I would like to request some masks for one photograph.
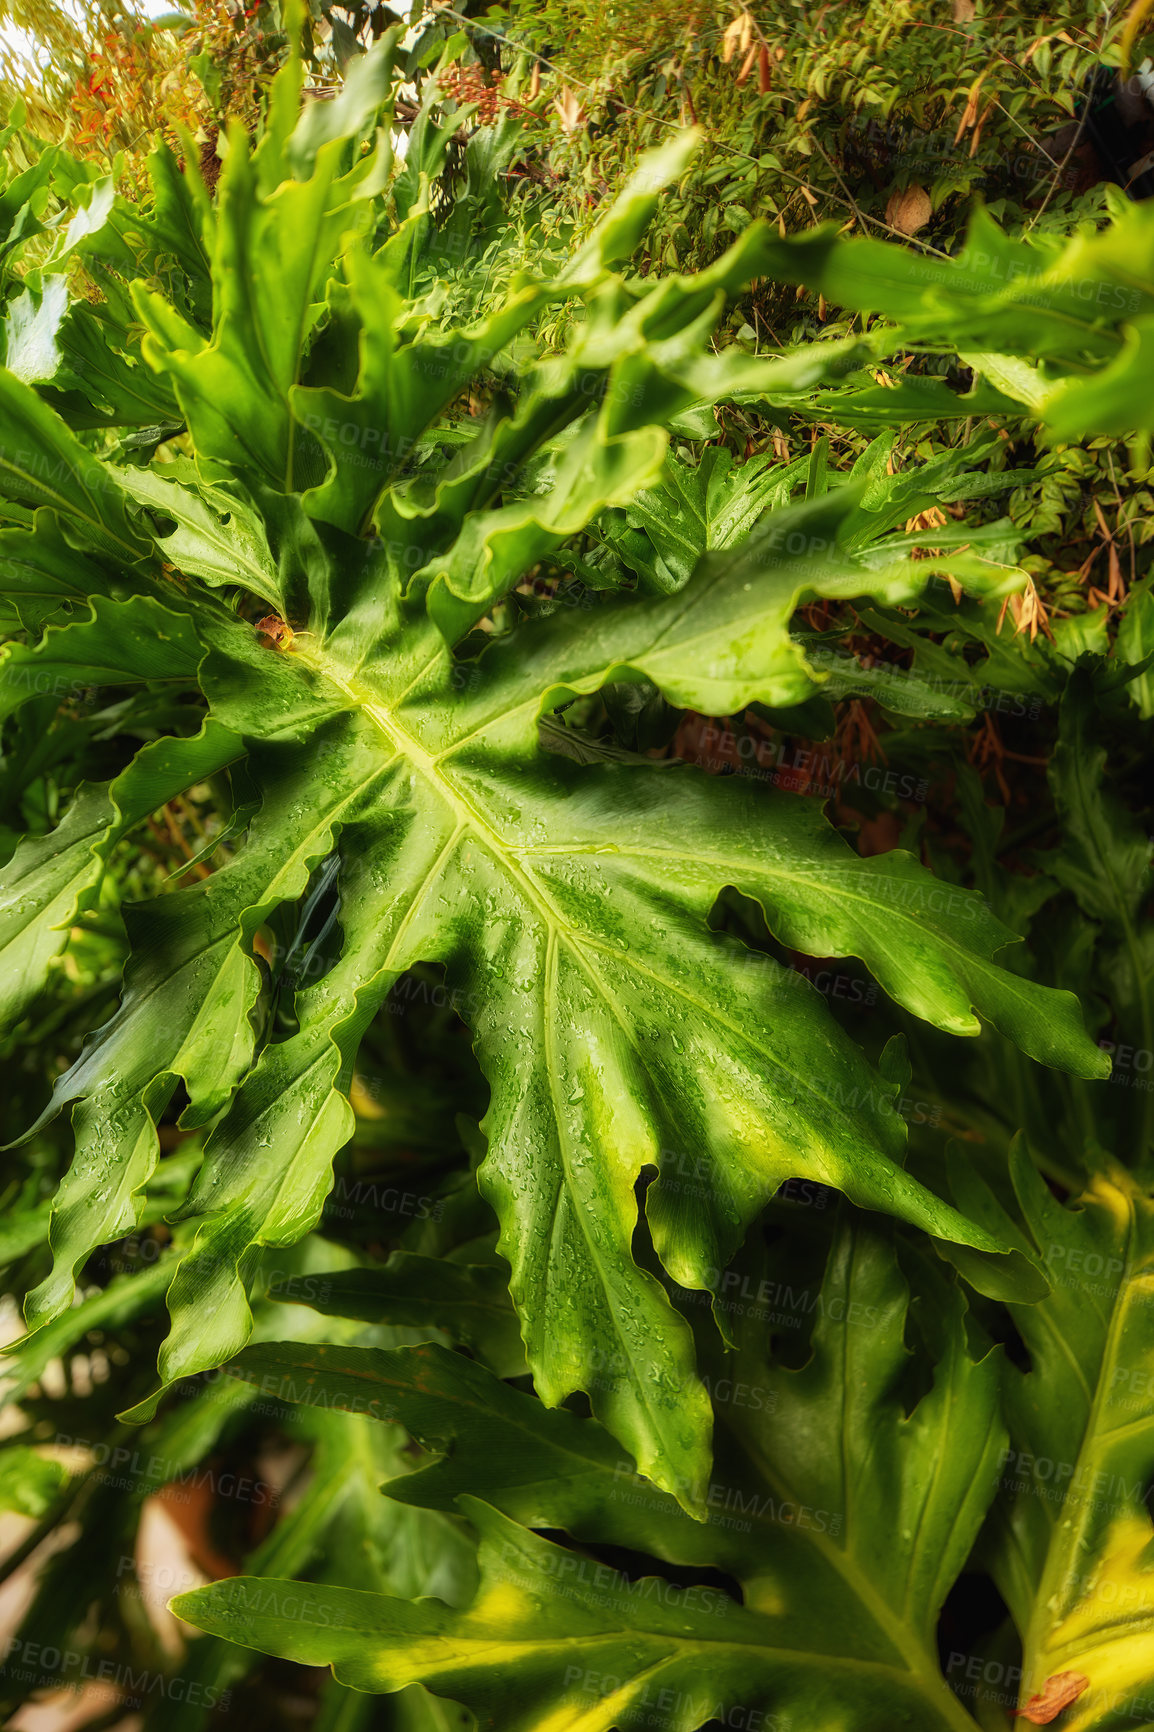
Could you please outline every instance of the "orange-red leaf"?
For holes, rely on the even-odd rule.
[[[1083,1674],[1071,1671],[1051,1675],[1046,1681],[1042,1691],[1031,1698],[1024,1707],[1012,1711],[1012,1717],[1021,1717],[1035,1725],[1046,1725],[1052,1722],[1062,1710],[1071,1704],[1089,1686],[1089,1679]]]

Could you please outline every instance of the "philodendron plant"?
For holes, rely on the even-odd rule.
[[[1003,1458],[997,1365],[957,1283],[1022,1307],[1046,1294],[1035,1246],[993,1195],[953,1206],[934,1173],[906,1169],[901,1042],[871,1061],[782,953],[857,958],[912,1025],[973,1037],[987,1022],[1030,1059],[1090,1079],[1109,1070],[1073,995],[998,963],[1015,934],[976,892],[936,877],[904,850],[863,858],[812,803],[746,778],[714,778],[582,732],[583,704],[645,698],[712,716],[788,713],[854,687],[856,663],[808,660],[798,608],[856,598],[893,611],[943,579],[993,609],[1022,582],[1009,525],[916,527],[927,510],[1006,485],[975,470],[980,444],[901,471],[883,437],[845,474],[830,472],[821,440],[802,464],[738,464],[703,445],[713,406],[735,396],[787,408],[873,352],[856,338],[760,360],[710,346],[726,298],[760,272],[769,242],[756,224],[708,272],[656,280],[629,269],[656,200],[687,163],[691,136],[648,159],[581,251],[447,329],[432,258],[454,215],[433,207],[432,177],[458,121],[423,110],[402,166],[390,162],[391,37],[334,100],[299,112],[300,66],[279,75],[260,142],[233,135],[214,200],[157,153],[155,205],[138,211],[81,176],[58,189],[86,218],[31,262],[21,332],[35,319],[44,342],[0,378],[0,585],[20,630],[0,664],[0,713],[9,718],[44,691],[120,690],[124,763],[11,855],[1,916],[3,1016],[11,1027],[33,1006],[127,838],[190,788],[219,801],[220,822],[194,883],[123,908],[129,943],[118,1005],[61,1077],[30,1136],[70,1106],[76,1153],[51,1207],[51,1265],[27,1298],[26,1385],[67,1326],[79,1276],[95,1253],[171,1206],[157,1123],[207,1137],[168,1216],[173,1248],[146,1278],[172,1316],[157,1388],[123,1417],[151,1425],[166,1390],[226,1362],[273,1393],[389,1419],[458,1453],[389,1487],[391,1497],[466,1518],[482,1536],[481,1584],[468,1610],[331,1588],[293,1596],[242,1581],[181,1605],[198,1625],[310,1663],[331,1662],[353,1690],[397,1690],[417,1679],[501,1727],[640,1727],[653,1703],[683,1732],[735,1701],[806,1726],[971,1725],[933,1655],[935,1619],[982,1526]],[[488,1261],[430,1246],[364,1296],[327,1282],[349,1318],[437,1328],[465,1346],[246,1345],[263,1261],[316,1228],[355,1119],[358,1054],[398,981],[432,964],[468,1030],[490,1104],[462,1133],[478,1153],[474,1190],[498,1222]],[[806,1365],[777,1363],[759,1324],[728,1301],[733,1269],[760,1294],[780,1281],[752,1227],[790,1178],[843,1193]],[[530,1529],[549,1528],[711,1573],[683,1589],[583,1559]],[[956,717],[958,695],[897,672],[871,686],[897,715]],[[717,1386],[736,1367],[762,1400],[711,1440]],[[909,1317],[923,1333],[928,1386],[905,1389]],[[66,301],[76,251],[104,299]],[[85,369],[75,333],[97,326],[107,364]],[[717,913],[723,892],[748,915],[749,944]],[[564,347],[541,340],[543,318],[566,306]],[[729,1496],[760,1506],[724,1524],[716,1512]],[[293,938],[278,948],[266,935],[299,909]]]
[[[21,846],[7,870],[5,1012],[19,1016],[121,837],[170,797],[227,771],[237,792],[232,856],[202,881],[126,912],[131,942],[120,1006],[56,1086],[49,1113],[72,1104],[77,1150],[52,1212],[53,1267],[25,1308],[33,1330],[61,1315],[89,1253],[131,1230],[158,1156],[156,1117],[183,1086],[183,1127],[216,1123],[181,1218],[188,1240],[168,1295],[173,1329],[161,1355],[162,1387],[236,1354],[251,1326],[245,1274],[259,1246],[291,1244],[316,1223],[353,1118],[347,1097],[361,1035],[399,976],[418,962],[441,963],[461,1003],[491,1095],[479,1185],[495,1208],[536,1388],[550,1405],[581,1389],[648,1476],[698,1506],[708,1477],[709,1410],[686,1325],[633,1253],[639,1176],[656,1168],[644,1208],[659,1263],[682,1286],[707,1292],[781,1182],[800,1174],[995,1259],[1007,1247],[905,1174],[893,1070],[874,1071],[796,975],[750,964],[740,943],[709,931],[708,913],[727,884],[759,903],[777,940],[813,955],[859,955],[895,1001],[961,1036],[988,1019],[1038,1059],[1091,1075],[1104,1068],[1072,997],[1034,985],[994,961],[1011,936],[972,894],[938,886],[908,854],[863,861],[813,808],[782,796],[648,764],[575,764],[538,737],[541,715],[616,681],[646,679],[672,704],[716,714],[803,702],[819,684],[788,628],[804,598],[861,596],[906,603],[936,570],[997,596],[1016,574],[973,548],[918,559],[886,533],[934,500],[933,486],[870,476],[768,517],[667,595],[618,571],[615,595],[477,640],[505,596],[600,513],[661,482],[673,418],[735,389],[791,392],[813,375],[811,354],[763,363],[709,352],[712,321],[757,254],[757,234],[698,277],[648,283],[611,269],[635,249],[654,199],[687,159],[683,143],[647,162],[593,239],[557,277],[518,283],[508,300],[459,332],[442,332],[404,294],[427,200],[390,225],[384,143],[362,150],[379,117],[371,63],[337,102],[296,117],[298,70],[283,74],[260,145],[232,139],[215,206],[188,209],[213,279],[203,324],[142,280],[131,285],[144,364],[171,388],[185,453],[139,467],[108,462],[19,379],[3,378],[4,476],[13,518],[3,554],[40,627],[6,653],[0,697],[8,713],[53,677],[84,686],[166,686],[173,720],[108,785],[83,787],[57,832]],[[277,906],[303,898],[321,870],[334,888],[341,943],[329,969],[296,995],[294,1033],[261,1041],[253,937]],[[488,360],[562,295],[583,301],[570,341],[441,442],[441,422]],[[708,1181],[697,1196],[663,1170],[692,1149]],[[623,1355],[629,1375],[600,1388],[594,1368],[607,1351]]]

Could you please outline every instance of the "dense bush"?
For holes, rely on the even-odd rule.
[[[30,1586],[0,1674],[7,1709],[83,1684],[88,1724],[289,1726],[821,1729],[1008,1727],[1010,1709],[1085,1732],[1144,1725],[1154,1436],[1146,1330],[1152,1052],[1145,755],[1154,629],[1138,534],[1119,555],[1149,463],[1145,362],[1154,316],[1150,209],[1114,197],[1098,227],[1059,196],[1029,232],[978,210],[945,256],[776,218],[698,230],[686,275],[668,238],[718,154],[682,132],[640,159],[623,128],[612,147],[632,168],[587,214],[570,200],[583,120],[546,145],[526,64],[501,88],[450,13],[356,54],[331,98],[308,97],[292,24],[206,177],[185,134],[124,171],[9,128],[0,392],[3,1067],[11,1128],[0,1258],[25,1322],[10,1329],[0,1507],[23,1520],[0,1572]],[[1054,460],[1094,491],[1107,459],[1119,493],[1101,588],[1053,577],[1072,532],[1035,514]],[[745,311],[800,291],[836,316],[745,341]],[[825,104],[847,37],[818,29],[792,75]],[[719,93],[775,22],[740,14],[712,73]],[[159,1510],[184,1534],[176,1566],[149,1548]],[[635,19],[646,69],[665,21]],[[1073,71],[1030,56],[1060,95]],[[876,87],[908,98],[902,61]]]

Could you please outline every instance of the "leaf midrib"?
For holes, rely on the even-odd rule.
[[[560,929],[572,934],[574,930],[522,866],[512,858],[495,828],[439,772],[436,759],[398,722],[392,712],[357,689],[354,682],[322,662],[322,672],[356,705],[387,739],[396,753],[405,758],[456,815],[453,843],[464,829],[474,830],[483,839],[537,912],[553,949]],[[651,1406],[649,1366],[638,1366],[631,1340],[620,1328],[610,1308],[613,1327],[633,1372],[631,1392],[648,1414],[653,1437],[664,1436],[664,1416]],[[573,1209],[572,1216],[580,1230],[604,1292],[610,1295],[613,1285],[605,1274],[602,1258],[581,1210]],[[562,1115],[555,1111],[558,1134],[558,1146],[570,1194],[576,1188],[561,1131]],[[604,986],[583,957],[580,943],[569,947],[593,986],[604,998]],[[551,1092],[555,1089],[555,1066],[547,1065]],[[620,1024],[621,1019],[612,999],[607,1001]],[[677,1313],[669,1305],[670,1321],[677,1320]],[[420,900],[415,896],[407,920]]]
[[[570,949],[590,984],[613,1015],[633,1050],[639,1052],[607,984],[583,952],[590,949],[621,963],[621,953],[585,929],[577,930],[520,863],[520,858],[564,854],[594,853],[598,850],[570,846],[558,849],[524,847],[513,855],[500,835],[479,810],[452,785],[439,766],[446,753],[429,753],[397,719],[394,712],[357,689],[356,684],[319,659],[313,658],[325,677],[340,688],[388,739],[395,752],[407,759],[458,817],[453,841],[466,829],[478,832],[503,869],[522,887],[550,936],[561,931],[571,935]],[[696,997],[685,984],[647,967],[631,954],[628,967],[640,974],[645,974],[736,1038],[748,1041],[748,1030],[721,1009]],[[825,1105],[830,1104],[811,1076],[789,1068],[780,1054],[773,1055],[778,1069],[802,1091],[813,1094]],[[619,854],[643,854],[645,850],[618,849]],[[733,867],[731,861],[719,866],[722,875]],[[710,858],[695,854],[695,860]]]
[[[1068,1508],[1067,1498],[1052,1512],[1047,1553],[1036,1595],[1034,1613],[1023,1645],[1026,1656],[1032,1659],[1039,1654],[1058,1654],[1068,1649],[1069,1643],[1052,1647],[1048,1637],[1084,1602],[1081,1597],[1072,1603],[1062,1598],[1062,1588],[1077,1573],[1069,1567],[1081,1545],[1087,1514],[1093,1510],[1082,1495],[1074,1505],[1077,1520],[1061,1522],[1058,1518]],[[1084,1461],[1091,1466],[1117,1428],[1103,1432],[1096,1423],[1111,1386],[1108,1374],[1112,1371],[1129,1311],[1129,1292],[1139,1233],[1133,1197],[1124,1192],[1127,1215],[1124,1264],[1118,1286],[1119,1300],[1111,1308],[1092,1401],[1076,1463],[1074,1479],[1079,1477]],[[1061,1613],[1051,1614],[1049,1606],[1057,1598],[1062,1607]]]
[[[860,1570],[848,1549],[849,1524],[847,1519],[847,1550],[835,1545],[830,1535],[823,1531],[807,1530],[807,1538],[823,1556],[861,1605],[867,1608],[906,1662],[908,1673],[931,1701],[937,1689],[948,1699],[956,1725],[973,1732],[974,1722],[961,1706],[940,1673],[932,1670],[927,1651],[908,1626],[896,1617]],[[781,1497],[794,1499],[796,1494],[771,1465],[762,1451],[748,1435],[731,1432],[731,1436],[768,1485]]]

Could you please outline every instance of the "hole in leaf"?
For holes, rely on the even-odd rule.
[[[1025,1374],[1033,1370],[1032,1357],[1024,1339],[1008,1310],[1000,1305],[982,1306],[981,1321],[985,1328],[995,1341],[1001,1344],[1010,1363],[1018,1370]]]
[[[648,1554],[625,1547],[606,1544],[576,1543],[562,1530],[535,1530],[556,1545],[592,1562],[591,1569],[601,1564],[615,1571],[629,1583],[635,1583],[647,1578],[656,1578],[677,1593],[696,1588],[707,1588],[727,1596],[739,1605],[744,1604],[742,1589],[735,1578],[720,1570],[709,1567],[686,1566],[657,1559]]]
[[[957,1580],[947,1595],[938,1622],[937,1640],[940,1668],[953,1690],[974,1709],[978,1693],[1010,1706],[1016,1701],[1021,1672],[1021,1649],[1005,1602],[991,1577],[983,1572],[966,1572]]]

